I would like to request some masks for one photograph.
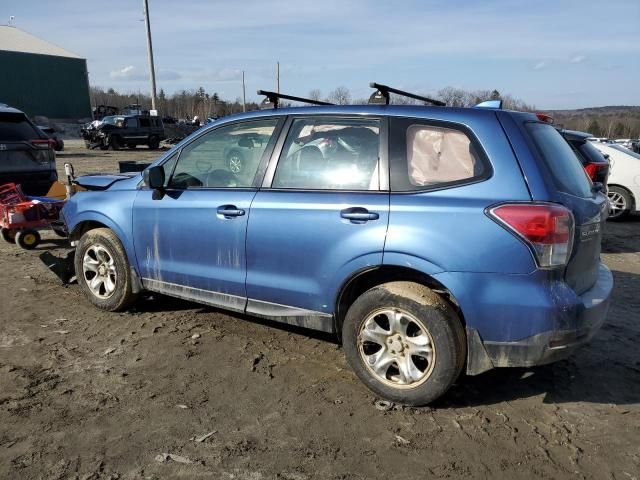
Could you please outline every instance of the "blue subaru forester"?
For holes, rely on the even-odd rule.
[[[62,213],[75,251],[75,267],[80,288],[97,308],[114,311],[128,307],[142,291],[151,291],[339,335],[348,361],[361,380],[379,396],[408,405],[424,405],[444,394],[463,370],[471,376],[495,367],[530,366],[559,360],[592,337],[606,317],[613,285],[611,272],[600,262],[601,235],[607,212],[607,198],[590,181],[573,152],[555,128],[533,114],[486,108],[452,108],[417,106],[367,105],[272,109],[226,117],[194,133],[140,174],[79,177],[78,183],[86,188],[68,201]]]

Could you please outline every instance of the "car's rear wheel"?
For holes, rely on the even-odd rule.
[[[109,140],[109,145],[111,146],[112,150],[120,150],[121,146],[121,142],[119,137],[116,135],[112,135]]]
[[[453,309],[437,294],[423,285],[410,282],[392,282],[372,288],[360,296],[349,309],[345,318],[342,332],[343,346],[347,359],[357,375],[373,392],[388,400],[407,405],[425,405],[443,395],[457,379],[463,368],[466,351],[464,331],[460,320]]]
[[[120,241],[112,231],[106,228],[98,228],[86,232],[80,239],[76,248],[74,263],[78,283],[86,296],[94,305],[103,310],[114,311],[122,310],[129,306],[138,296],[132,292],[132,281],[130,268],[126,253]]]
[[[609,200],[609,219],[615,221],[624,220],[629,214],[633,204],[631,195],[626,189],[616,186],[610,186],[607,193]]]
[[[148,145],[150,149],[154,149],[154,150],[159,148],[159,138],[156,136],[152,136],[149,140],[149,141]]]

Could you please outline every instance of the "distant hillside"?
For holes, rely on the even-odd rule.
[[[556,124],[560,124],[566,128],[588,132],[598,137],[619,138],[640,138],[640,106],[606,106],[602,107],[594,107],[570,110],[552,110],[546,111],[554,117]]]
[[[601,107],[590,107],[578,109],[566,110],[551,110],[550,112],[564,116],[598,115],[640,115],[640,106],[605,106]]]

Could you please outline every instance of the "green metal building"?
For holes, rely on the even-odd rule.
[[[74,120],[91,117],[88,77],[86,60],[73,53],[12,26],[0,26],[0,102],[19,109],[31,116],[41,115],[54,119],[65,119]]]

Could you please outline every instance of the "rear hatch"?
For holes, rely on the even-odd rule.
[[[571,256],[565,271],[565,280],[579,295],[594,285],[597,279],[600,262],[601,242],[607,214],[607,197],[601,193],[596,192],[591,181],[581,163],[570,146],[554,127],[546,123],[528,120],[524,125],[524,131],[531,141],[535,150],[534,155],[550,184],[544,198],[536,198],[532,190],[533,200],[557,202],[572,210],[575,222],[575,233]]]
[[[51,184],[57,177],[55,167],[55,155],[52,143],[48,137],[36,129],[28,120],[24,114],[17,112],[0,112],[0,183],[12,182],[22,184],[25,193],[31,193],[31,187],[35,186],[34,195],[36,190],[40,191],[42,185]]]

